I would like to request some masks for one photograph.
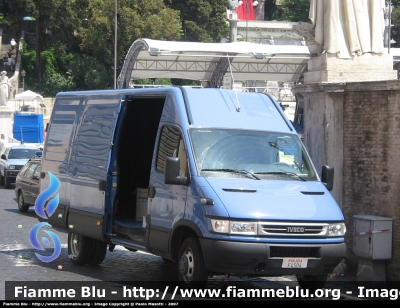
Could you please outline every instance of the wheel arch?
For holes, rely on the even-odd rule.
[[[176,262],[178,258],[180,247],[185,238],[192,236],[199,238],[204,237],[199,227],[191,221],[187,220],[179,220],[175,225],[171,236],[170,245],[169,250],[170,248],[171,255],[174,261]]]

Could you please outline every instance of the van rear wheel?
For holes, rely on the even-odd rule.
[[[190,288],[201,288],[205,286],[207,282],[208,278],[208,271],[205,266],[200,244],[198,239],[194,237],[189,237],[184,240],[181,246],[179,254],[178,271],[178,276],[182,286]]]
[[[0,185],[3,186],[4,184],[4,175],[3,177],[0,173]]]
[[[91,260],[88,262],[92,265],[97,265],[101,264],[104,260],[106,255],[107,249],[108,244],[102,241],[96,240],[95,239],[95,244],[94,253]]]
[[[95,240],[69,231],[68,236],[68,254],[69,258],[74,265],[84,265],[90,262],[94,255],[95,245]]]

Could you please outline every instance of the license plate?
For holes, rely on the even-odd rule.
[[[309,258],[284,258],[282,264],[282,268],[305,268],[307,267],[308,259]]]

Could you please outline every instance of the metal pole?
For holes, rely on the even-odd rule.
[[[246,2],[246,43],[248,40],[248,20],[249,4],[249,0],[245,0]]]
[[[389,22],[388,27],[388,54],[390,54],[391,37],[391,8],[392,4],[391,6],[391,1],[389,1],[388,19]]]
[[[118,0],[115,0],[115,9],[114,24],[115,28],[114,35],[114,89],[116,89],[117,70],[117,6]]]

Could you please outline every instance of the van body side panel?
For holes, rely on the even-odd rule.
[[[187,220],[193,221],[202,232],[202,236],[206,237],[210,237],[224,239],[228,238],[224,235],[214,234],[210,234],[211,227],[208,219],[199,219],[202,217],[228,217],[230,216],[228,212],[220,201],[218,196],[209,184],[204,177],[192,176],[191,183],[188,189],[186,209],[184,218]],[[201,204],[200,199],[204,196],[214,201],[214,205],[205,205]]]
[[[46,173],[45,177],[41,179],[40,189],[42,191],[48,188],[50,178],[47,173],[50,172],[60,181],[60,187],[58,191],[59,197],[59,204],[55,213],[48,220],[51,225],[56,228],[67,229],[67,218],[68,214],[67,210],[70,203],[68,190],[70,181],[68,173],[69,156],[77,123],[78,121],[80,105],[82,101],[82,97],[70,96],[65,96],[61,98],[56,98],[46,136],[45,147],[42,158],[42,170]],[[60,213],[63,219],[59,218]]]
[[[120,95],[109,95],[106,99],[100,96],[88,97],[85,103],[80,122],[72,146],[68,171],[71,182],[70,198],[71,208],[77,208],[83,211],[100,214],[104,214],[104,210],[105,192],[98,189],[99,181],[101,180],[105,181],[107,177],[107,173],[116,118],[120,107]],[[85,198],[81,197],[85,194]]]
[[[103,215],[75,209],[69,209],[68,220],[68,227],[73,233],[84,235],[88,237],[102,241],[105,239],[103,235],[103,228],[102,224],[98,224],[99,221],[103,223]]]
[[[84,228],[75,228],[75,232],[92,238],[103,239],[103,232],[99,226],[103,224],[105,191],[99,191],[99,180],[107,180],[107,172],[111,150],[111,142],[120,105],[120,94],[106,95],[106,92],[102,95],[86,92],[86,94],[80,94],[70,95],[62,93],[57,96],[47,134],[46,149],[42,161],[42,170],[47,173],[52,172],[61,182],[59,191],[60,201],[56,213],[61,214],[64,219],[60,219],[55,214],[50,217],[49,222],[56,228],[66,229],[81,225],[82,219],[87,222]],[[48,186],[49,176],[41,180],[41,191]]]
[[[61,99],[56,99],[53,109],[50,124],[48,128],[46,144],[46,150],[43,156],[43,169],[47,172],[52,172],[58,179],[61,183],[59,191],[59,203],[63,205],[69,205],[69,196],[66,196],[66,189],[69,178],[68,173],[69,154],[75,131],[79,114],[78,114],[81,101],[81,98],[69,97],[65,97]],[[41,189],[48,186],[49,182],[49,177],[47,176],[41,180]]]

